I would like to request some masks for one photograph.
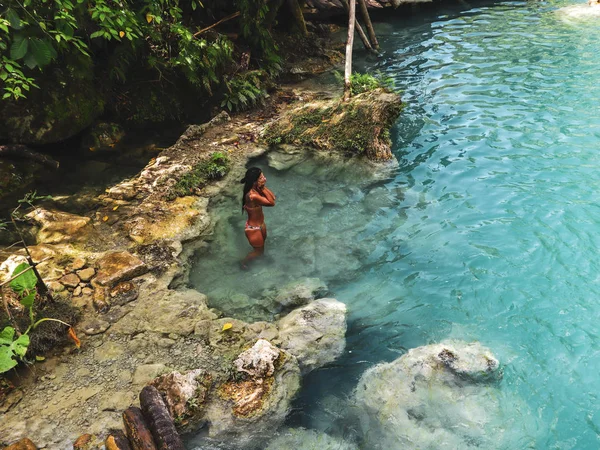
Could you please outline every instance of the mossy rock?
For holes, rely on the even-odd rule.
[[[330,100],[317,100],[305,105],[293,106],[276,121],[268,126],[263,134],[262,139],[269,145],[289,144],[339,152],[351,156],[365,156],[370,160],[383,161],[392,159],[391,148],[390,130],[400,113],[402,104],[399,95],[382,88],[378,88],[352,97],[349,102],[344,102],[340,99]]]
[[[76,135],[89,126],[104,111],[104,103],[103,96],[94,80],[91,67],[87,68],[71,68],[67,65],[63,68],[49,68],[36,81],[40,88],[30,90],[27,98],[16,101],[3,100],[3,107],[0,113],[0,141],[34,145],[40,145],[59,142]]]

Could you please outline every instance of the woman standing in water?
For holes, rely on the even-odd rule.
[[[266,182],[266,178],[260,169],[256,167],[249,168],[240,183],[244,183],[242,203],[242,211],[246,210],[248,217],[245,226],[245,233],[248,240],[253,249],[242,262],[242,267],[246,268],[248,262],[260,256],[264,253],[264,246],[267,235],[267,230],[262,209],[263,206],[270,207],[275,206],[275,195],[265,186]]]

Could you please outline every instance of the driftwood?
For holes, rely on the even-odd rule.
[[[367,8],[366,0],[358,0],[359,7],[369,35],[369,39],[372,46],[375,50],[379,50],[379,45]]]
[[[196,37],[201,34],[217,26],[222,23],[237,17],[240,16],[240,12],[238,11],[226,17],[207,27],[202,29],[195,33],[194,33],[193,37]]]
[[[351,91],[352,56],[355,24],[356,20],[356,0],[350,0],[349,5],[349,18],[348,35],[346,44],[345,63],[344,90],[344,101],[346,102],[350,101]]]
[[[139,397],[142,410],[159,450],[186,450],[174,425],[173,420],[161,395],[157,389],[153,386],[147,386],[142,389]]]
[[[0,145],[0,157],[17,158],[30,160],[38,163],[42,165],[57,170],[60,163],[46,155],[32,150],[24,145],[15,144],[13,145]]]
[[[158,450],[155,444],[151,433],[145,421],[141,410],[136,407],[129,407],[123,414],[123,421],[125,426],[126,434],[131,444],[132,450]]]
[[[124,433],[120,430],[111,430],[110,434],[106,437],[105,444],[106,450],[131,450],[131,447],[127,438]]]
[[[365,48],[366,49],[372,52],[376,52],[371,45],[358,20],[355,20],[355,26],[361,40],[362,41]],[[348,11],[349,14],[349,9],[348,0],[340,0],[343,5],[347,13]]]

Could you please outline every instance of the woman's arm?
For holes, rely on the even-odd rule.
[[[270,196],[259,191],[252,190],[249,195],[251,201],[261,206],[270,207],[275,206],[275,197],[269,190]]]
[[[271,191],[265,186],[264,185],[260,193],[264,196],[269,200],[272,201],[273,205],[275,205],[276,196],[274,195],[272,191]]]

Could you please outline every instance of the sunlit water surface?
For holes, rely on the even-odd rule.
[[[380,71],[392,78],[407,104],[393,132],[395,154],[400,164],[390,177],[374,184],[358,166],[354,171],[306,161],[286,171],[271,170],[265,160],[255,162],[265,170],[269,185],[278,197],[278,206],[265,211],[269,232],[266,258],[245,273],[237,265],[247,250],[239,197],[226,197],[213,209],[219,221],[214,239],[199,257],[192,275],[193,285],[210,296],[211,305],[246,320],[272,318],[275,310],[261,299],[265,290],[305,276],[317,276],[329,285],[331,295],[347,304],[349,310],[346,354],[338,361],[305,377],[301,395],[288,422],[290,426],[301,426],[356,440],[356,427],[344,420],[357,381],[368,367],[398,358],[409,349],[451,338],[480,341],[491,349],[505,367],[498,396],[502,407],[493,429],[505,427],[503,439],[489,440],[485,448],[595,449],[600,447],[600,323],[600,206],[598,202],[600,186],[600,48],[598,44],[600,22],[556,11],[571,4],[561,0],[552,2],[503,2],[477,7],[429,12],[379,25],[378,32],[384,52],[380,59],[359,58],[356,65],[367,71]],[[363,437],[357,438],[363,449],[376,448],[376,437]]]

